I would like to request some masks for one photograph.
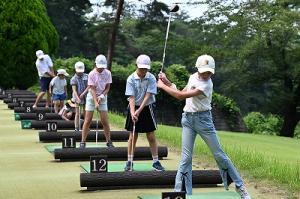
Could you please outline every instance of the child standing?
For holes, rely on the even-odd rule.
[[[125,126],[126,130],[130,131],[130,135],[128,141],[128,161],[126,162],[125,171],[133,171],[133,156],[138,136],[138,133],[146,133],[153,159],[153,168],[158,171],[164,171],[164,168],[158,160],[158,149],[156,139],[154,132],[156,130],[157,126],[153,110],[153,105],[155,102],[155,96],[157,93],[156,80],[153,74],[149,73],[151,62],[150,57],[146,55],[139,55],[136,61],[137,68],[135,72],[128,77],[126,86],[126,90],[125,95],[129,97],[129,107]],[[133,132],[133,126],[135,126],[135,132]]]
[[[58,71],[57,69],[57,76],[52,79],[50,83],[49,88],[50,94],[52,94],[52,101],[53,99],[55,113],[58,113],[60,109],[64,106],[64,100],[68,99],[67,98],[67,84],[66,77],[70,75],[63,69],[59,69]]]
[[[110,128],[108,120],[108,115],[107,96],[110,89],[110,84],[112,83],[112,79],[111,72],[105,68],[107,68],[107,61],[105,55],[97,55],[95,62],[95,68],[89,73],[88,78],[88,85],[89,91],[86,98],[85,117],[82,132],[82,137],[80,145],[81,149],[86,147],[86,140],[90,124],[92,120],[94,111],[100,112],[100,117],[106,139],[106,143],[107,147],[114,147],[112,142],[110,138]]]
[[[80,111],[81,105],[83,108],[83,114],[85,114],[85,110],[84,106],[86,102],[86,95],[88,91],[88,85],[87,87],[88,81],[88,74],[84,73],[85,69],[84,63],[79,61],[75,63],[75,75],[71,78],[70,83],[70,84],[72,87],[72,101],[76,103],[78,106],[75,107],[75,118],[74,122],[75,126],[75,131],[79,131],[80,123]]]
[[[215,72],[215,61],[210,55],[203,55],[198,57],[196,64],[198,71],[190,76],[188,83],[182,91],[176,89],[176,86],[168,80],[164,73],[160,74],[157,86],[172,96],[180,100],[186,99],[186,103],[182,115],[182,146],[181,159],[175,182],[175,191],[182,191],[183,182],[185,182],[186,191],[188,195],[192,195],[192,157],[195,139],[197,135],[201,136],[213,154],[218,165],[225,189],[227,189],[231,182],[234,182],[236,191],[240,194],[241,199],[251,199],[251,198],[237,170],[226,153],[222,150],[213,122],[211,112],[211,104],[213,88],[211,77]]]

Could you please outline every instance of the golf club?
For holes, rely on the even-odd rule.
[[[96,146],[98,143],[98,128],[99,124],[98,126],[99,122],[99,114],[98,109],[96,109],[97,113],[97,117],[96,128]]]
[[[133,125],[132,138],[132,144],[131,142],[132,146],[132,147],[131,151],[132,149],[131,154],[132,158],[131,165],[131,169],[133,172],[133,163],[134,149],[134,144],[135,130],[135,121],[133,121]]]
[[[78,129],[80,133],[81,127],[81,112],[80,108],[81,110],[80,103],[78,103],[78,113],[79,117],[77,117],[78,121]]]
[[[168,37],[170,24],[172,13],[174,13],[178,11],[179,10],[179,6],[176,4],[171,7],[169,16],[167,28],[165,40],[164,47],[163,56],[162,63],[161,72],[163,71],[165,59],[166,51]]]

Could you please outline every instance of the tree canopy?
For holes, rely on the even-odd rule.
[[[36,56],[35,54],[36,50],[41,49],[47,53],[54,53],[58,45],[58,35],[47,14],[44,4],[42,0],[16,0],[14,1],[4,0],[0,2],[0,60],[1,64],[0,66],[1,74],[0,85],[6,88],[10,88],[14,87],[23,89],[27,88],[35,83],[37,79],[36,70],[35,64]]]

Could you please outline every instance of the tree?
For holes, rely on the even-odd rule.
[[[14,88],[26,89],[36,83],[37,77],[35,62],[36,58],[35,51],[41,49],[47,53],[54,53],[58,45],[58,36],[56,31],[49,18],[48,18],[44,4],[42,0],[17,0],[13,1],[7,0],[2,0],[0,3],[0,57],[0,69],[2,78],[0,80],[0,85],[6,88]]]
[[[83,54],[88,57],[95,57],[95,48],[93,40],[89,40],[88,37],[87,31],[90,26],[90,22],[86,19],[85,14],[89,12],[91,8],[91,3],[87,0],[78,0],[74,1],[66,0],[45,0],[45,4],[47,9],[47,12],[52,21],[60,36],[59,41],[59,47],[57,53],[60,57],[68,57]]]
[[[220,1],[212,1],[210,5],[209,19],[215,24],[213,30],[219,29],[221,34],[217,38],[220,42],[220,48],[223,50],[218,53],[222,60],[220,72],[228,78],[222,82],[222,92],[239,94],[239,98],[247,98],[249,104],[257,104],[258,111],[262,110],[280,114],[284,117],[284,122],[280,134],[282,136],[293,137],[295,127],[300,119],[299,109],[297,113],[297,107],[300,103],[300,79],[299,60],[300,44],[299,40],[300,24],[300,13],[296,10],[300,7],[298,1],[276,1],[252,1],[241,3],[225,4]]]
[[[117,34],[119,24],[124,2],[124,0],[118,0],[118,3],[116,12],[115,16],[114,23],[111,30],[109,43],[107,55],[108,67],[109,71],[111,68],[112,60],[114,52],[115,45]]]

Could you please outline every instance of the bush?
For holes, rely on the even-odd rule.
[[[273,114],[269,114],[265,116],[262,114],[258,112],[250,112],[245,118],[244,116],[244,120],[249,132],[252,133],[257,134],[274,135],[278,135],[283,121],[279,116]]]
[[[85,66],[85,73],[88,73],[93,69],[94,63],[93,61],[85,58],[79,57],[70,57],[72,58],[64,59],[59,58],[54,60],[54,68],[55,72],[56,70],[61,68],[66,70],[70,75],[71,78],[75,73],[75,69],[74,67],[76,62],[79,61],[83,62]]]
[[[294,137],[298,139],[300,139],[300,123],[299,121],[295,129]]]
[[[236,129],[239,124],[240,110],[237,105],[233,100],[229,98],[214,92],[213,94],[212,101],[213,106],[217,108],[225,115],[227,124],[228,124],[231,129]]]
[[[56,51],[58,44],[58,35],[55,29],[47,15],[46,9],[43,1],[39,0],[26,1],[22,0],[16,0],[12,1],[8,0],[0,0],[0,59],[0,66],[1,76],[6,78],[0,78],[0,85],[6,88],[16,88],[25,89],[36,83],[38,77],[35,66],[36,56],[35,54],[36,50],[40,49],[47,53],[53,53]]]

